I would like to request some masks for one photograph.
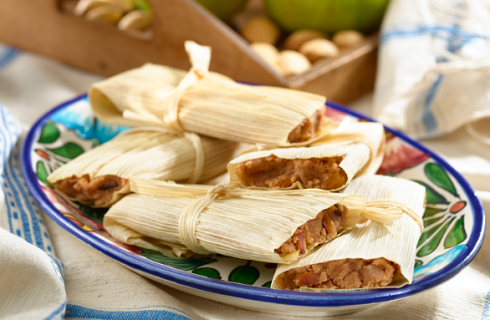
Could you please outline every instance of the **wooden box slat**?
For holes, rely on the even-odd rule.
[[[19,48],[48,56],[78,68],[105,76],[111,76],[129,69],[136,68],[148,62],[171,66],[187,70],[190,66],[183,44],[185,40],[193,40],[200,44],[211,46],[213,51],[210,69],[228,76],[238,81],[288,87],[325,95],[328,99],[342,103],[346,103],[373,89],[376,65],[377,36],[369,37],[366,41],[355,48],[345,52],[339,57],[321,62],[304,74],[287,79],[277,73],[250,49],[249,44],[232,29],[192,0],[148,0],[154,12],[152,35],[149,39],[137,38],[119,30],[114,26],[86,20],[66,13],[60,9],[58,0],[0,0],[0,41]]]

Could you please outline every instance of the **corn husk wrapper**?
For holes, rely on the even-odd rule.
[[[109,233],[121,241],[130,244],[127,240],[143,239],[153,244],[162,241],[178,244],[181,253],[182,244],[200,254],[217,253],[238,258],[275,263],[288,263],[298,259],[299,251],[281,256],[273,252],[293,235],[297,228],[318,215],[322,211],[340,202],[349,209],[344,229],[354,226],[363,216],[364,200],[361,196],[329,193],[319,189],[297,190],[257,190],[236,188],[232,189],[225,188],[215,192],[217,187],[198,185],[182,185],[142,180],[133,180],[130,189],[136,193],[127,196],[110,208],[104,219],[104,226]],[[195,216],[186,216],[189,220],[182,219],[185,209],[211,196],[211,202],[203,207]],[[184,224],[194,230],[187,233],[181,229]],[[311,249],[317,244],[311,244],[307,249]]]
[[[309,265],[344,259],[371,259],[384,258],[399,265],[402,277],[387,287],[400,287],[412,282],[416,249],[416,245],[421,234],[422,224],[421,218],[423,214],[425,205],[425,188],[411,181],[402,179],[375,175],[376,176],[366,176],[354,179],[345,191],[363,195],[368,203],[372,200],[375,205],[373,211],[379,211],[382,215],[382,208],[387,208],[395,206],[390,200],[400,203],[412,209],[418,220],[404,212],[400,219],[394,221],[392,225],[388,227],[379,223],[365,220],[356,226],[330,242],[317,247],[307,256],[291,264],[279,264],[276,270],[271,287],[276,288],[274,281],[278,275],[291,269]],[[324,289],[301,288],[302,291],[329,291]]]
[[[99,146],[81,155],[75,159],[60,167],[48,176],[48,182],[53,183],[74,176],[80,177],[87,174],[92,178],[107,175],[114,175],[124,179],[141,178],[160,180],[187,181],[195,182],[208,180],[225,172],[227,162],[239,153],[243,146],[237,143],[193,135],[190,140],[187,136],[179,136],[163,132],[159,129],[149,130],[140,130],[136,129],[122,133],[110,141]],[[129,192],[129,183],[122,189],[115,192],[111,200],[102,206],[106,207],[111,205]],[[196,136],[199,141],[193,141]]]
[[[214,186],[220,184],[225,185],[229,183],[230,179],[229,173],[227,172],[224,173],[209,180],[208,180],[200,182],[200,184],[202,184]]]
[[[372,175],[376,173],[384,159],[385,139],[385,132],[382,124],[374,122],[358,122],[357,119],[346,117],[338,126],[329,133],[308,145],[311,147],[340,142],[363,143],[370,148],[370,156],[368,161],[363,168],[360,169],[355,176],[364,175]]]
[[[345,183],[329,190],[334,191],[342,189],[356,176],[363,174],[374,174],[379,167],[383,159],[384,151],[384,130],[382,125],[378,123],[357,123],[342,124],[336,129],[322,138],[303,147],[295,148],[289,148],[269,149],[262,147],[264,150],[251,152],[251,150],[256,150],[261,147],[255,147],[246,151],[246,153],[231,161],[228,166],[228,171],[230,175],[230,182],[235,183],[244,184],[244,182],[238,174],[238,167],[240,163],[255,159],[266,158],[272,155],[282,159],[286,159],[290,160],[299,159],[325,158],[343,156],[344,158],[339,165],[342,172],[347,178]],[[296,183],[301,188],[301,183]]]
[[[155,125],[165,127],[175,131],[188,131],[226,140],[250,143],[262,143],[268,145],[288,145],[288,134],[305,119],[309,119],[316,111],[324,112],[326,98],[321,96],[289,89],[240,84],[222,75],[208,71],[211,52],[209,47],[202,47],[191,41],[187,41],[185,45],[191,61],[192,67],[189,73],[169,67],[147,64],[138,69],[131,70],[92,85],[89,91],[89,97],[93,111],[97,117],[107,123],[130,126],[140,126]]]

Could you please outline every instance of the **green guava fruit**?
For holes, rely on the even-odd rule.
[[[380,25],[389,0],[264,0],[264,6],[269,16],[284,30],[291,32],[301,29],[316,29],[331,34],[342,30],[351,29],[359,31],[366,34],[376,31]]]
[[[226,21],[232,17],[235,14],[242,10],[245,6],[248,0],[195,0],[206,8],[221,20]]]

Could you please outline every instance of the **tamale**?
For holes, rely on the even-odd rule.
[[[189,254],[181,250],[183,245],[190,251],[200,254],[217,253],[237,258],[276,263],[289,263],[306,254],[319,243],[330,240],[345,230],[352,227],[366,215],[363,196],[331,193],[316,189],[291,190],[249,189],[235,188],[228,186],[179,185],[156,181],[133,179],[131,183],[131,190],[136,192],[127,196],[110,208],[104,218],[104,226],[111,235],[124,243],[145,246],[143,242],[147,242],[153,249],[160,245],[164,254],[168,248],[168,243],[179,245],[176,254]],[[163,240],[167,245],[158,244]]]
[[[147,64],[140,68],[128,71],[92,85],[89,91],[89,99],[95,115],[104,122],[135,127],[140,126],[155,125],[165,127],[175,131],[187,131],[221,139],[254,144],[259,143],[275,146],[310,140],[327,129],[328,123],[324,116],[326,98],[315,94],[282,88],[241,84],[219,74],[208,71],[211,54],[211,48],[200,46],[188,40],[185,44],[192,66],[187,74],[183,71],[163,66]]]
[[[365,176],[353,180],[345,191],[363,195],[367,201],[373,215],[381,215],[385,214],[384,210],[389,209],[401,210],[404,214],[390,226],[382,225],[376,222],[364,220],[356,226],[330,242],[319,246],[307,256],[300,260],[288,265],[282,264],[278,266],[273,279],[272,288],[293,290],[318,291],[344,289],[367,289],[387,287],[400,287],[411,282],[413,277],[416,245],[421,233],[422,225],[421,217],[424,211],[425,201],[425,188],[415,183],[407,180],[382,176]]]
[[[357,123],[341,124],[338,129],[334,130],[322,138],[303,147],[293,148],[282,148],[249,152],[243,154],[229,163],[228,168],[231,183],[238,183],[244,186],[287,188],[297,185],[303,188],[317,188],[332,191],[343,189],[355,176],[365,173],[374,174],[379,167],[383,158],[384,150],[384,133],[383,126],[378,123]]]
[[[159,180],[168,180],[194,183],[211,179],[225,172],[228,161],[239,153],[241,145],[237,143],[189,134],[184,136],[164,132],[160,129],[146,130],[135,129],[120,134],[110,141],[94,148],[55,170],[47,179],[56,189],[71,198],[83,203],[97,207],[108,207],[129,192],[128,178],[145,178]]]

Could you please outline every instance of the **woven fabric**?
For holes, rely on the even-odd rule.
[[[485,0],[392,0],[383,22],[379,55],[379,62],[375,93],[375,116],[386,124],[402,130],[417,138],[432,138],[452,132],[461,127],[465,127],[473,138],[490,146],[490,94],[490,7],[490,3]]]

